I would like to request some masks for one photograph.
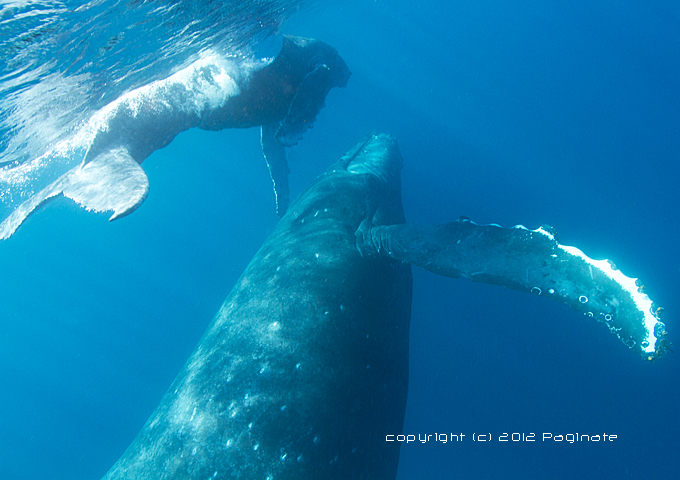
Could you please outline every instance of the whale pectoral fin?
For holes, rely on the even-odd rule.
[[[275,135],[276,141],[285,146],[293,146],[300,140],[307,129],[312,127],[317,115],[325,103],[325,98],[332,87],[329,67],[324,64],[318,64],[311,72],[306,75],[298,89],[287,114]]]
[[[656,307],[633,278],[626,277],[607,260],[592,260],[577,248],[560,245],[548,227],[531,230],[522,227],[504,228],[494,225],[478,225],[468,220],[460,220],[439,226],[400,225],[372,227],[369,232],[357,232],[357,246],[362,254],[383,255],[449,277],[464,277],[474,281],[497,285],[538,295],[567,304],[574,309],[604,324],[630,348],[651,360],[663,354],[669,345],[664,324],[658,320],[662,309]]]
[[[132,159],[126,150],[119,149],[100,155],[86,165],[75,167],[22,204],[7,218],[0,225],[0,241],[9,238],[26,219],[40,207],[61,194],[72,199],[87,210],[98,212],[113,211],[111,221],[131,213],[144,201],[148,193],[148,178],[137,162]]]
[[[261,142],[263,151],[273,183],[276,200],[276,207],[278,216],[281,217],[286,213],[289,201],[289,194],[288,175],[290,171],[288,167],[286,158],[285,147],[275,139],[275,134],[279,127],[279,123],[275,122],[261,126]]]

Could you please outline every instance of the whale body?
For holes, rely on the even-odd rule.
[[[104,479],[166,479],[195,478],[302,479],[395,478],[400,444],[384,442],[385,434],[402,431],[408,380],[408,338],[412,287],[410,266],[385,258],[363,258],[356,247],[355,232],[366,218],[383,225],[404,222],[400,196],[401,157],[390,137],[371,138],[356,147],[318,179],[294,203],[246,269],[192,355],[135,441]]]
[[[422,226],[404,223],[400,182],[402,159],[394,139],[387,135],[370,135],[320,176],[294,203],[245,270],[187,362],[136,439],[106,475],[105,480],[174,479],[395,479],[401,442],[390,441],[402,431],[408,387],[408,350],[412,284],[411,264],[445,276],[471,279],[543,296],[561,302],[603,324],[633,350],[650,361],[664,353],[668,345],[664,326],[647,295],[608,262],[592,260],[579,250],[558,244],[553,229],[502,228],[496,225],[478,225],[465,218],[439,226]]]
[[[316,39],[288,36],[282,36],[280,51],[276,57],[242,64],[217,54],[208,55],[169,77],[129,92],[96,113],[70,141],[79,148],[88,148],[83,161],[21,204],[0,224],[0,240],[9,238],[32,213],[48,202],[62,195],[73,200],[87,210],[97,212],[113,211],[110,221],[121,218],[135,211],[148,196],[149,180],[140,165],[153,152],[168,145],[178,134],[191,128],[215,131],[231,128],[261,127],[261,144],[273,183],[278,215],[284,215],[289,201],[288,170],[285,148],[296,144],[313,124],[330,90],[335,87],[345,87],[351,74],[346,64],[334,48]]]

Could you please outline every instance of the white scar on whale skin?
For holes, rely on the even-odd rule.
[[[90,144],[99,131],[108,131],[110,120],[120,108],[127,108],[132,117],[136,117],[146,101],[156,102],[155,108],[180,109],[186,112],[192,112],[199,116],[205,111],[223,107],[230,98],[236,96],[240,93],[238,82],[249,75],[245,65],[240,66],[211,51],[206,51],[201,58],[185,68],[164,79],[158,80],[126,93],[94,114],[89,122],[76,136],[76,144]],[[179,93],[185,94],[188,100],[184,102],[175,102]],[[265,62],[249,65],[253,70],[267,66]]]
[[[230,60],[209,49],[202,53],[199,59],[166,78],[154,81],[146,85],[130,90],[97,111],[70,136],[53,144],[49,150],[33,160],[7,170],[3,172],[3,180],[10,184],[18,186],[24,184],[33,176],[33,172],[46,167],[49,162],[72,157],[84,157],[98,132],[109,130],[109,121],[118,109],[125,107],[135,117],[144,101],[156,100],[159,106],[170,107],[170,89],[183,89],[191,100],[180,106],[186,111],[193,111],[197,116],[207,109],[221,108],[232,97],[239,95],[238,82],[247,78],[252,72],[271,63],[271,58],[247,61],[240,59],[239,63]]]

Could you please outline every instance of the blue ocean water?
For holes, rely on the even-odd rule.
[[[642,278],[652,298],[666,309],[665,321],[673,341],[678,332],[679,288],[677,161],[680,155],[680,28],[680,7],[674,2],[571,2],[561,5],[538,2],[429,2],[350,0],[303,9],[284,24],[282,32],[318,38],[336,47],[354,73],[346,89],[333,89],[314,127],[289,154],[293,196],[369,131],[385,131],[397,136],[404,157],[403,190],[408,221],[439,224],[465,215],[480,223],[554,225],[563,244],[577,246],[593,258],[611,258],[625,274]],[[152,189],[141,209],[113,224],[61,198],[32,216],[13,238],[0,244],[0,479],[99,479],[122,454],[158,403],[241,272],[276,223],[273,193],[255,129],[239,131],[187,132],[144,162]],[[678,361],[673,353],[653,364],[644,363],[603,327],[558,304],[500,288],[443,278],[414,269],[410,388],[404,434],[464,433],[463,442],[413,442],[402,446],[398,479],[429,478],[678,478]],[[583,443],[540,441],[543,433],[617,434],[615,442]],[[537,442],[497,442],[503,433],[536,434]],[[473,433],[491,433],[494,442],[470,442]]]

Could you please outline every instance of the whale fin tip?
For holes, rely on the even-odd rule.
[[[263,152],[273,183],[274,190],[276,198],[276,208],[278,217],[283,217],[288,207],[290,194],[288,180],[289,169],[286,158],[285,147],[276,140],[275,134],[279,126],[279,122],[269,123],[261,126],[261,143]]]

